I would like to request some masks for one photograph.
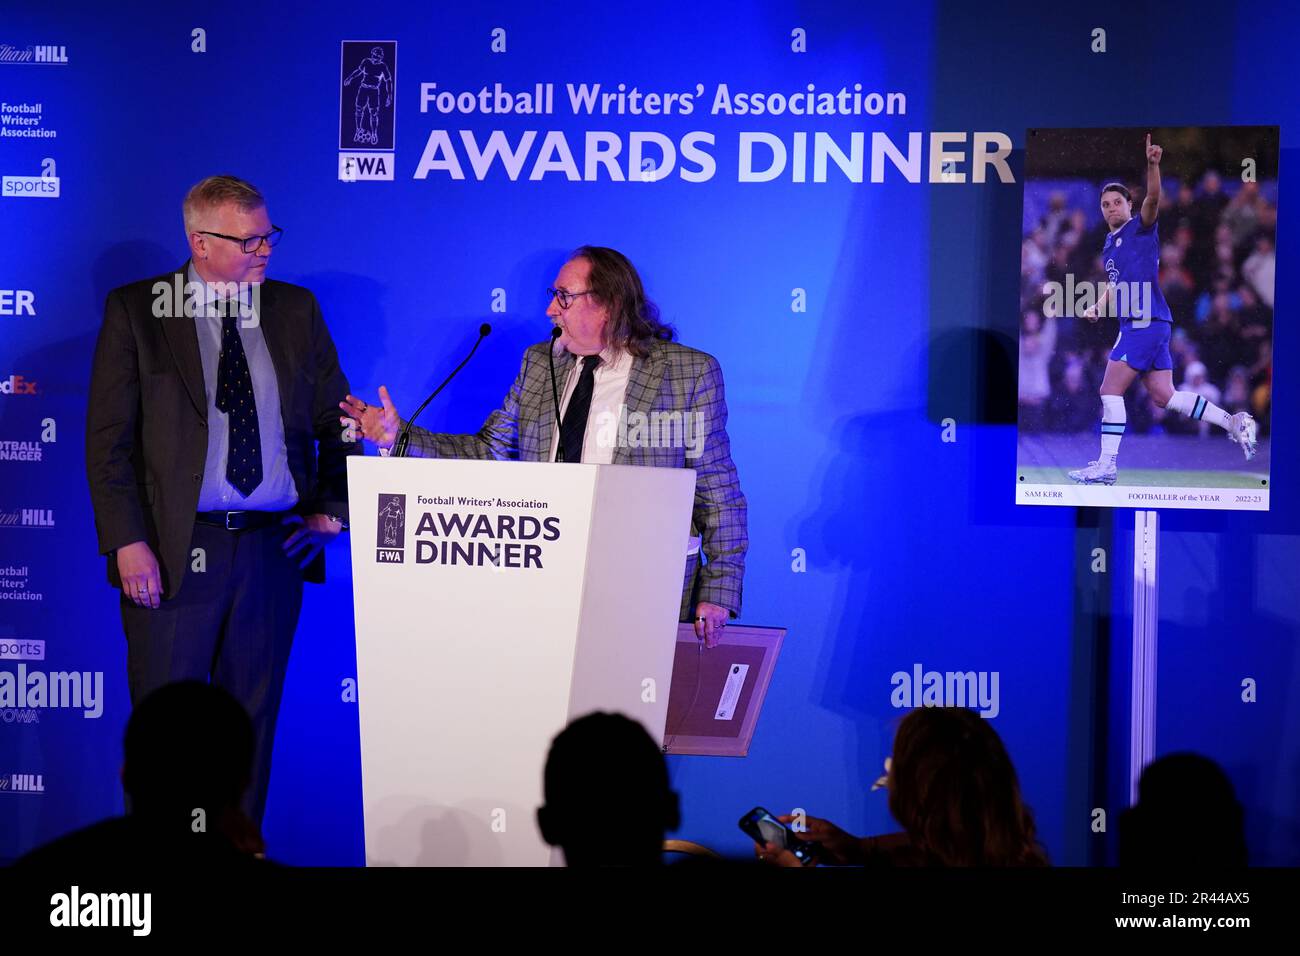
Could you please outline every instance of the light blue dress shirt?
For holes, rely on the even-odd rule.
[[[226,472],[229,437],[228,416],[216,408],[216,389],[220,356],[222,320],[217,309],[198,308],[194,318],[203,368],[208,426],[208,446],[198,506],[199,511],[253,510],[276,511],[287,510],[297,503],[299,496],[289,467],[276,373],[260,324],[260,316],[253,320],[237,319],[241,341],[248,361],[256,404],[261,443],[263,480],[247,498],[226,480]],[[203,285],[202,303],[218,298],[217,291],[199,276],[191,262],[187,271],[187,280]]]

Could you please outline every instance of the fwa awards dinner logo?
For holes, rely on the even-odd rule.
[[[406,494],[379,494],[378,498],[377,513],[377,548],[376,559],[377,563],[404,563],[404,555],[406,508]]]
[[[346,182],[365,180],[394,180],[395,138],[396,41],[342,41],[340,63],[339,154],[339,179]]]

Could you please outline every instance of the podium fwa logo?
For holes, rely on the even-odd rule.
[[[395,157],[395,115],[396,41],[342,41],[340,63],[339,156],[338,173],[340,181],[393,180]]]
[[[376,562],[382,564],[404,563],[405,550],[406,494],[379,494],[377,506],[377,543]]]
[[[940,707],[961,707],[976,710],[982,718],[996,718],[1000,712],[1000,672],[993,671],[945,672],[925,671],[920,663],[914,663],[911,672],[897,671],[891,677],[891,705],[895,708]]]

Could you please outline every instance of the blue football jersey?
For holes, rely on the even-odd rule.
[[[1107,235],[1103,247],[1101,257],[1109,282],[1123,285],[1124,289],[1111,290],[1112,299],[1107,311],[1113,308],[1123,324],[1135,319],[1150,318],[1173,323],[1172,315],[1158,283],[1159,251],[1158,221],[1146,228],[1139,215],[1132,218],[1116,231]]]

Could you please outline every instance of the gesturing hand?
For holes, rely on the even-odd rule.
[[[339,420],[346,427],[352,427],[366,440],[381,448],[391,448],[395,442],[400,429],[400,417],[385,386],[379,386],[380,406],[369,404],[350,394],[340,404],[340,408],[347,414]]]

